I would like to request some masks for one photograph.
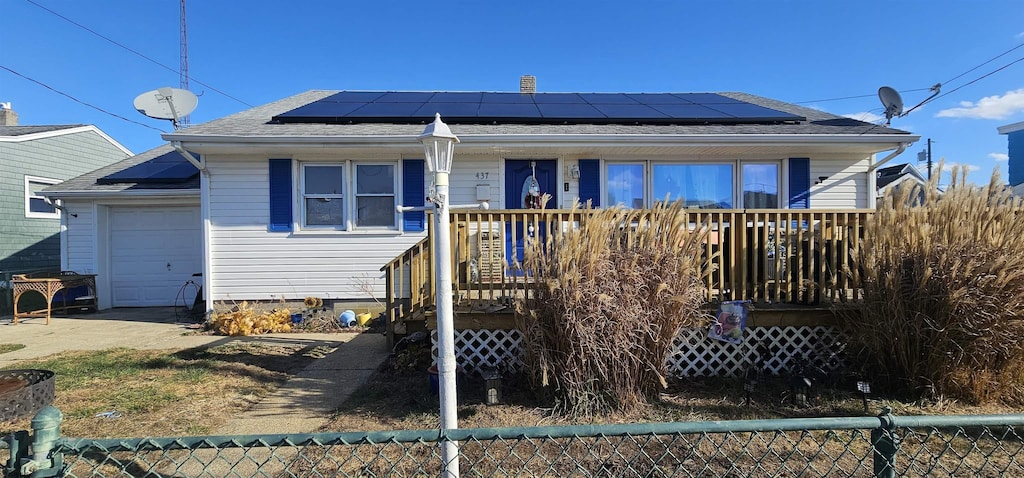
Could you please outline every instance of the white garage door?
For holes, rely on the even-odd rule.
[[[149,207],[111,208],[109,217],[110,223],[110,243],[112,303],[113,307],[150,306],[171,306],[185,283],[196,273],[202,272],[201,249],[201,226],[199,208],[194,206],[178,207]],[[180,299],[178,305],[190,305],[196,291],[189,286],[185,304]]]

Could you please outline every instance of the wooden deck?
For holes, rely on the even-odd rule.
[[[691,229],[704,228],[706,233],[702,254],[708,262],[708,274],[703,278],[708,304],[729,300],[746,300],[755,305],[749,326],[813,324],[824,325],[835,320],[830,310],[832,305],[859,299],[859,276],[848,267],[851,255],[863,239],[863,226],[872,210],[696,210],[688,213]],[[585,210],[452,210],[451,215],[452,251],[453,291],[456,307],[456,328],[508,328],[511,323],[511,300],[529,293],[528,279],[521,270],[515,245],[522,244],[524,235],[550,240],[585,223],[593,212]],[[431,321],[435,290],[432,251],[434,232],[431,228],[427,237],[382,268],[386,278],[389,337],[393,337],[395,321]]]

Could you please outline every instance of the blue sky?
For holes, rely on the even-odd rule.
[[[941,82],[944,95],[891,124],[923,137],[895,162],[914,162],[927,137],[933,138],[933,159],[972,166],[971,180],[984,183],[996,166],[1006,178],[1006,137],[996,133],[997,126],[1024,121],[1024,60],[968,85],[963,85],[1024,57],[1023,47],[965,74],[969,70],[1024,43],[1024,3],[1018,0],[954,1],[701,1],[481,1],[477,2],[192,0],[187,6],[190,88],[201,96],[191,123],[203,122],[310,89],[517,91],[521,74],[536,75],[539,92],[667,92],[742,91],[874,121],[883,113],[875,92],[884,84],[901,91],[908,108],[929,96],[926,88]],[[170,131],[170,123],[144,117],[133,109],[132,98],[145,91],[179,84],[179,2],[174,0],[115,0],[92,2],[64,0],[2,0],[5,37],[0,55],[0,102],[11,102],[22,125],[93,123],[137,154],[162,143],[157,130]],[[39,4],[170,68],[166,69],[70,23],[35,4]],[[82,105],[17,74],[28,77],[139,125]]]

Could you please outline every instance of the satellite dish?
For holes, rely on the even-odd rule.
[[[177,128],[179,118],[185,117],[195,110],[198,104],[198,96],[187,90],[168,87],[165,87],[143,93],[136,97],[133,103],[137,111],[151,118],[171,120]]]
[[[885,115],[887,120],[886,124],[888,125],[892,117],[899,117],[903,115],[903,109],[904,105],[901,95],[893,88],[886,86],[879,87],[878,94],[879,98],[885,108]]]

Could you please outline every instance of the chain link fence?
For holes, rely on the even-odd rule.
[[[276,435],[114,439],[80,439],[59,437],[59,411],[56,419],[38,416],[33,422],[34,436],[27,431],[7,437],[4,476],[131,477],[225,477],[442,476],[441,440],[458,441],[460,476],[484,477],[557,476],[653,477],[870,476],[1024,476],[1024,464],[1017,459],[1024,447],[1024,415],[894,417],[885,412],[877,417],[823,418],[485,429],[434,430]]]

